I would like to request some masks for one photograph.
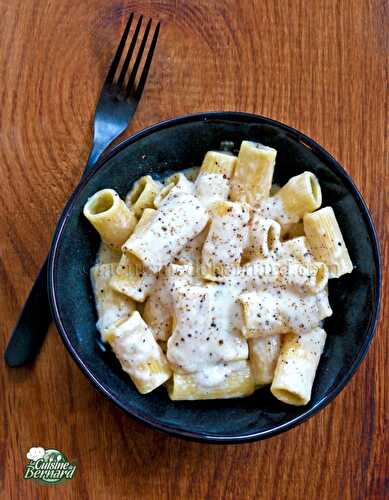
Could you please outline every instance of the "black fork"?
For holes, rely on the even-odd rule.
[[[120,62],[134,17],[132,13],[128,20],[120,42],[103,86],[96,108],[94,120],[94,136],[92,149],[88,158],[87,167],[94,165],[103,152],[128,126],[129,122],[134,114],[143,92],[152,60],[160,29],[160,22],[156,25],[139,80],[136,85],[136,79],[151,29],[152,19],[148,21],[133,64],[130,68],[130,62],[133,57],[143,20],[143,15],[139,18],[120,72],[116,80]],[[125,83],[127,73],[129,75],[127,83]]]

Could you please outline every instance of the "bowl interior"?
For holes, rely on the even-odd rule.
[[[378,306],[379,276],[377,247],[369,216],[357,192],[345,173],[329,155],[308,138],[289,128],[263,118],[240,114],[212,114],[170,121],[142,132],[121,145],[77,190],[68,204],[58,226],[51,254],[50,277],[51,297],[58,328],[67,346],[78,363],[100,389],[128,412],[162,429],[197,438],[220,440],[236,440],[263,437],[280,431],[304,419],[334,396],[350,377],[363,356],[373,332]],[[120,368],[119,364],[110,352],[103,353],[97,344],[96,316],[89,278],[89,270],[94,261],[98,245],[98,235],[81,213],[86,200],[98,190],[106,187],[113,188],[123,197],[141,175],[163,176],[172,171],[200,165],[206,151],[219,148],[221,141],[232,141],[237,148],[244,139],[259,141],[278,150],[274,180],[282,185],[292,176],[307,170],[314,172],[318,176],[323,192],[323,206],[330,205],[334,208],[355,268],[352,274],[330,282],[330,301],[334,315],[324,322],[328,336],[325,350],[320,362],[310,404],[300,408],[288,406],[276,400],[266,388],[245,399],[191,402],[171,402],[163,387],[146,396],[139,395],[130,379]]]

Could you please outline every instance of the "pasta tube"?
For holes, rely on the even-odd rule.
[[[272,394],[278,399],[285,403],[297,406],[305,405],[310,401],[312,388],[316,372],[326,339],[326,333],[323,329],[318,327],[308,333],[302,335],[288,334],[284,336],[280,354],[278,359],[273,381],[271,387]]]
[[[162,268],[172,262],[178,253],[185,247],[187,243],[201,232],[208,222],[208,216],[206,211],[199,200],[189,193],[177,192],[165,199],[149,221],[143,231],[132,235],[125,243],[122,248],[123,252],[136,256],[146,268],[155,273],[159,272]]]
[[[273,379],[275,368],[280,351],[281,341],[281,335],[276,335],[274,336],[270,336],[263,338],[254,338],[249,340],[250,364],[254,380],[256,386],[263,386],[271,383]]]
[[[167,272],[164,268],[157,276],[153,290],[145,304],[143,315],[146,322],[150,327],[156,339],[166,341],[171,334],[172,328],[172,309],[171,296]]]
[[[200,264],[201,260],[202,249],[206,238],[208,233],[208,224],[202,232],[188,242],[186,246],[180,251],[176,257],[175,262],[179,264],[188,264],[192,263],[194,265]]]
[[[90,276],[95,299],[95,303],[98,316],[98,321],[96,326],[101,335],[102,340],[106,342],[106,333],[113,323],[126,320],[132,313],[135,309],[135,305],[133,301],[124,295],[116,292],[109,286],[109,282],[115,271],[116,264],[101,264],[91,267]]]
[[[154,338],[150,329],[141,317],[138,311],[134,311],[129,319],[118,325],[114,325],[107,333],[107,338],[124,371],[129,374],[136,387],[141,394],[147,394],[168,380],[171,375],[171,370],[164,354],[161,348]]]
[[[158,194],[155,198],[154,203],[155,208],[159,208],[164,199],[166,199],[169,195],[176,194],[180,192],[194,194],[194,185],[183,173],[177,173],[172,175],[166,179],[166,186],[162,188]]]
[[[327,285],[329,276],[327,267],[324,263],[312,260],[302,262],[297,259],[290,256],[283,255],[280,259],[276,260],[271,256],[266,259],[255,259],[245,264],[241,269],[242,280],[246,283],[248,289],[253,288],[258,291],[262,290],[266,290],[270,287],[276,290],[292,292],[299,294],[306,294],[317,293],[325,289]]]
[[[231,191],[231,199],[234,201],[244,201],[254,206],[258,204],[261,200],[269,195],[271,187],[277,151],[270,147],[257,143],[249,141],[242,141],[235,170],[232,180]]]
[[[84,207],[83,212],[85,216],[92,224],[99,233],[103,241],[108,245],[116,250],[120,250],[121,245],[127,240],[137,223],[137,219],[134,213],[130,211],[124,202],[120,198],[118,194],[112,189],[103,189],[90,197]]]
[[[257,257],[267,257],[271,253],[277,251],[280,247],[280,233],[281,229],[279,224],[271,219],[266,219],[254,209],[249,224],[249,229],[248,244],[244,251],[244,260],[250,260]]]
[[[145,208],[154,208],[154,200],[156,196],[162,188],[162,184],[152,179],[151,175],[147,175],[142,177],[137,181],[134,184],[132,188],[126,197],[126,205],[131,209],[132,209],[136,216],[140,218]]]
[[[290,274],[295,284],[300,286],[310,292],[318,292],[324,289],[327,285],[329,274],[327,266],[323,262],[315,261],[311,249],[305,236],[301,236],[284,242],[281,247],[281,252],[283,255],[283,259],[287,258],[290,265]],[[296,275],[299,278],[296,280]]]
[[[117,266],[116,271],[110,281],[110,286],[116,291],[126,295],[134,300],[138,302],[144,302],[151,292],[153,288],[156,279],[156,275],[144,267],[140,260],[135,257],[135,256],[127,254],[123,254]]]
[[[310,172],[305,172],[297,176],[293,177],[273,196],[262,200],[258,208],[264,217],[271,218],[275,220],[281,224],[283,233],[285,233],[291,228],[298,228],[295,224],[299,222],[304,214],[311,212],[320,206],[322,201],[321,189],[318,181],[315,175]]]
[[[242,331],[243,335],[247,338],[258,337],[272,336],[288,332],[288,326],[286,325],[285,318],[281,315],[279,306],[274,295],[269,292],[246,292],[239,296],[238,300],[242,307],[243,324]]]
[[[180,265],[174,264],[170,264],[157,275],[156,281],[152,291],[144,307],[143,316],[145,320],[151,328],[156,339],[166,341],[172,333],[173,306],[172,301],[172,294],[177,288],[188,285],[197,284],[202,284],[200,279],[197,278],[195,274],[196,268],[191,264]]]
[[[312,253],[316,259],[328,265],[330,278],[337,278],[347,273],[351,273],[353,269],[353,265],[351,260],[344,240],[333,210],[331,207],[325,207],[311,214],[304,215],[304,228]]]
[[[293,177],[279,190],[275,196],[281,200],[284,211],[291,221],[296,222],[302,218],[304,214],[312,212],[321,206],[322,200],[321,188],[317,178],[312,172],[305,171],[301,174]]]
[[[202,250],[202,276],[206,279],[216,281],[221,281],[239,267],[243,251],[247,244],[248,232],[249,211],[247,205],[225,201],[215,202],[210,211],[211,217],[210,228]]]
[[[209,151],[205,156],[198,176],[195,185],[195,193],[205,206],[210,207],[216,201],[227,200],[230,188],[230,180],[237,161],[236,157],[229,153],[214,151]]]
[[[194,400],[221,399],[241,397],[251,395],[254,391],[254,381],[251,372],[249,363],[246,361],[237,361],[239,362],[226,363],[206,369],[201,372],[192,374],[178,373],[174,373],[172,381],[168,383],[168,391],[169,397],[173,400]]]
[[[138,258],[133,255],[123,253],[115,273],[110,282],[110,286],[115,290],[128,296],[138,302],[143,302],[150,293],[156,280],[156,275],[147,269]],[[145,208],[139,221],[132,235],[140,235],[144,230],[156,211],[153,209]]]
[[[313,255],[307,239],[305,236],[301,236],[286,241],[282,243],[281,247],[281,251],[284,257],[296,259],[300,262],[306,264],[314,261]]]
[[[240,295],[238,300],[241,305],[243,321],[242,332],[246,338],[260,337],[264,337],[292,332],[298,334],[306,333],[319,325],[320,321],[332,315],[332,311],[328,299],[328,291],[324,290],[317,294],[301,296],[291,292],[283,291],[278,294],[276,289],[271,291],[251,292],[246,292]]]

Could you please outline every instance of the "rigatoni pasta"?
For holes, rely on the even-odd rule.
[[[269,196],[271,187],[277,151],[272,148],[259,143],[248,141],[242,141],[232,181],[231,192],[231,199],[234,201],[243,201],[255,206],[264,198]]]
[[[195,183],[195,193],[205,206],[210,207],[214,202],[218,201],[227,200],[230,189],[230,181],[236,164],[237,158],[230,153],[214,151],[209,151],[205,156],[198,176]]]
[[[152,330],[154,337],[158,340],[167,341],[172,331],[172,304],[171,295],[169,289],[169,281],[167,271],[163,270],[158,275],[151,294],[147,301],[146,301],[143,313],[143,317]]]
[[[151,331],[138,312],[134,311],[129,319],[122,323],[113,325],[107,332],[106,337],[119,361],[123,370],[129,374],[132,380],[141,394],[147,394],[167,381],[170,377],[172,372],[164,354],[161,348],[155,340]]]
[[[146,394],[165,383],[172,401],[244,397],[265,386],[278,399],[286,404],[303,405],[310,401],[313,383],[326,338],[322,322],[332,314],[328,293],[328,280],[352,271],[352,263],[332,207],[320,208],[322,200],[319,179],[311,172],[305,171],[291,178],[281,187],[272,184],[276,155],[276,149],[251,141],[243,141],[237,157],[225,151],[208,151],[200,168],[175,173],[162,182],[147,175],[137,181],[127,195],[125,204],[113,189],[101,190],[86,202],[84,213],[101,235],[102,241],[90,273],[98,317],[97,328],[103,341],[110,345],[125,372],[129,374],[139,392]]]
[[[300,220],[304,214],[312,212],[321,206],[322,198],[320,185],[316,176],[310,172],[304,172],[301,174],[293,177],[276,193],[275,197],[280,200],[282,205],[284,214],[287,216],[290,222],[296,222]]]
[[[205,209],[199,200],[191,194],[180,191],[172,195],[168,196],[161,204],[159,208],[141,233],[132,235],[124,244],[122,248],[123,252],[131,254],[138,258],[146,268],[155,273],[159,272],[163,267],[169,264],[191,239],[198,235],[204,228],[208,221],[208,216]]]
[[[116,263],[107,263],[105,264],[96,264],[91,269],[90,274],[98,318],[96,326],[101,335],[102,340],[105,341],[105,336],[107,331],[113,323],[127,319],[135,309],[135,304],[131,299],[117,292],[110,287],[109,283],[115,271]]]
[[[311,214],[304,215],[304,228],[312,253],[316,259],[325,263],[329,269],[330,278],[337,278],[347,273],[351,273],[353,269],[353,265],[332,207],[325,207]]]
[[[175,264],[171,264],[158,274],[152,292],[145,305],[143,312],[144,319],[151,328],[156,339],[160,341],[167,341],[172,332],[173,326],[173,305],[172,294],[178,287],[189,285],[202,284],[200,279],[196,277],[195,273],[196,269],[189,261],[181,265]]]
[[[272,252],[276,251],[280,246],[280,237],[281,229],[279,224],[275,221],[271,219],[263,217],[258,211],[253,209],[248,228],[249,233],[247,245],[244,250],[244,256],[245,260],[250,260],[259,257],[267,257]]]
[[[256,386],[261,387],[270,384],[273,380],[276,364],[279,356],[281,344],[281,335],[275,335],[262,338],[253,338],[249,340],[250,360],[250,364],[253,378]]]
[[[163,200],[172,195],[180,193],[180,192],[185,193],[193,194],[194,190],[194,185],[184,174],[180,173],[176,173],[166,179],[166,185],[161,189],[157,195],[154,200],[154,207],[159,208]]]
[[[142,264],[143,263],[135,256],[131,254],[123,253],[117,266],[116,271],[110,281],[110,286],[115,290],[126,295],[139,302],[143,302],[151,292],[156,280],[156,275]],[[133,235],[140,235],[151,219],[156,211],[150,208],[145,208],[139,221],[133,232]]]
[[[118,292],[124,294],[138,302],[144,302],[151,292],[155,283],[156,275],[147,269],[138,258],[130,254],[123,254],[118,264],[115,272],[110,281],[110,286]]]
[[[307,333],[299,335],[293,334],[288,334],[284,337],[273,380],[271,387],[272,394],[278,399],[288,404],[299,406],[307,404],[311,397],[312,386],[321,355],[323,351],[326,338],[326,332],[321,328],[318,327]]]
[[[117,192],[112,189],[104,189],[91,196],[85,205],[83,212],[85,216],[92,224],[99,233],[102,240],[109,246],[119,251],[121,246],[128,238],[137,224],[137,219],[135,215],[120,198]]]
[[[315,294],[305,294],[302,296],[292,292],[286,292],[282,294],[278,288],[270,291],[252,291],[241,294],[238,299],[242,307],[243,322],[242,327],[242,333],[246,338],[265,337],[293,332],[298,334],[305,333],[311,330],[314,326],[319,325],[322,320],[332,315],[332,310],[329,304],[327,289]]]
[[[250,366],[247,361],[225,363],[196,374],[175,372],[172,380],[168,385],[168,391],[169,395],[172,400],[193,400],[222,399],[244,397],[251,395],[255,388],[253,376],[251,372]]]
[[[199,234],[190,240],[187,244],[177,255],[174,261],[179,264],[186,264],[190,263],[198,265],[201,261],[201,257],[202,251],[203,246],[208,233],[209,228],[208,225]]]
[[[162,184],[152,179],[151,175],[146,175],[141,178],[135,182],[132,188],[129,192],[126,197],[126,204],[134,213],[138,218],[140,218],[145,208],[154,208],[154,202],[155,198],[162,188]]]
[[[243,251],[247,244],[248,232],[249,210],[246,204],[221,201],[216,203],[211,207],[210,214],[211,219],[209,231],[202,250],[202,274],[205,279],[216,281],[222,280],[238,267],[240,263]]]

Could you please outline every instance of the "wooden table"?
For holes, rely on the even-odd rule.
[[[27,293],[46,254],[57,219],[68,196],[77,183],[88,154],[91,137],[91,120],[96,98],[128,13],[133,10],[163,20],[162,34],[145,93],[128,134],[168,117],[204,110],[241,110],[273,117],[307,133],[333,154],[354,178],[370,208],[380,236],[384,258],[388,256],[388,163],[385,149],[388,103],[386,91],[388,4],[383,0],[149,0],[143,1],[97,0],[0,0],[0,51],[2,75],[0,145],[1,215],[0,264],[2,352]],[[386,281],[381,324],[367,357],[347,388],[328,407],[306,423],[285,434],[258,443],[235,446],[206,445],[183,441],[151,430],[129,418],[95,391],[68,355],[53,326],[37,362],[27,368],[9,369],[1,362],[0,393],[0,497],[13,499],[78,498],[83,500],[117,498],[144,499],[252,498],[265,499],[343,499],[389,498],[388,425],[389,406],[388,335],[389,322],[388,285]],[[75,478],[57,486],[43,486],[22,478],[28,448],[39,445],[55,447],[79,463]]]

